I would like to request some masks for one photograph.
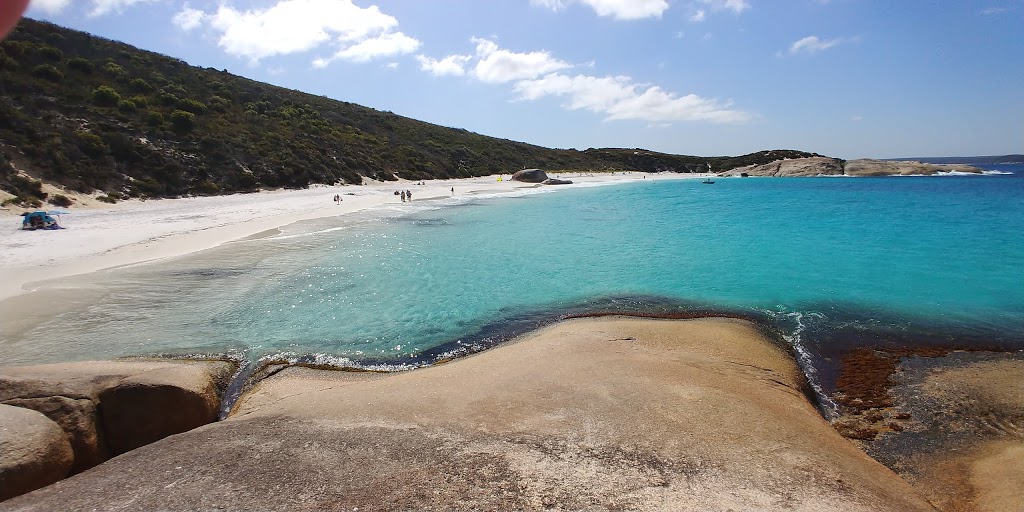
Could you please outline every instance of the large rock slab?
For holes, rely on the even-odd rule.
[[[516,172],[512,175],[511,180],[529,183],[542,183],[550,177],[542,170],[538,169],[525,169]]]
[[[804,378],[787,352],[764,337],[753,324],[735,320],[667,321],[608,318],[562,322],[504,346],[439,366],[390,375],[289,368],[253,387],[227,420],[164,439],[125,454],[98,467],[4,504],[13,511],[65,509],[260,510],[775,510],[911,511],[932,509],[909,485],[833,431],[804,396]],[[140,475],[125,486],[124,475]]]
[[[798,177],[833,176],[837,175],[856,176],[931,175],[941,173],[961,173],[982,174],[984,170],[972,166],[956,164],[931,164],[909,161],[890,161],[863,159],[844,161],[839,159],[824,157],[809,157],[796,159],[780,160],[766,164],[743,167],[720,173],[724,176],[740,176],[744,174],[751,176]]]
[[[826,175],[843,175],[843,160],[825,157],[811,157],[794,159],[779,160],[766,164],[743,167],[730,170],[720,174],[724,176],[739,176],[745,173],[750,176],[791,177],[810,177]]]
[[[4,405],[0,405],[0,501],[46,486],[67,476],[72,467],[73,453],[70,445],[62,429],[54,422],[41,413],[28,409]]]
[[[55,421],[66,433],[75,454],[74,472],[83,471],[111,457],[165,437],[216,421],[221,395],[236,367],[234,363],[223,361],[183,361],[154,360],[150,361],[94,361],[0,368],[0,403],[36,410]]]
[[[881,176],[904,175],[930,175],[955,172],[977,174],[981,174],[983,170],[969,165],[951,164],[933,164],[911,161],[885,161],[869,159],[847,160],[844,170],[846,175],[857,176]]]

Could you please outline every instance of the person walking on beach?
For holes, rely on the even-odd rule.
[[[406,202],[406,193],[405,191],[401,191],[401,194],[400,192],[402,202]]]
[[[411,202],[411,198],[412,196],[411,191],[408,190],[407,189],[405,193],[408,200],[409,201]]]

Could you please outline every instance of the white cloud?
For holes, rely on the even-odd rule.
[[[549,96],[565,97],[567,101],[563,106],[570,110],[582,109],[603,114],[606,120],[640,120],[657,123],[681,121],[706,121],[718,123],[745,123],[753,117],[748,113],[731,109],[729,104],[691,94],[680,96],[663,90],[659,87],[639,84],[625,76],[601,77],[578,75],[572,77],[559,73],[551,73],[541,78],[516,82],[514,88],[521,100],[536,100]]]
[[[1005,13],[1010,11],[1010,9],[1006,7],[989,7],[981,10],[980,14],[988,16],[988,15],[992,15]]]
[[[71,0],[31,0],[30,4],[30,8],[42,10],[50,14],[57,14],[64,10],[71,2]]]
[[[418,55],[414,58],[420,63],[420,69],[428,72],[435,76],[464,76],[466,72],[465,67],[468,62],[472,59],[472,55],[450,55],[438,60],[422,55]]]
[[[411,53],[417,50],[421,43],[417,40],[399,32],[389,32],[373,38],[363,40],[355,44],[339,50],[330,60],[340,59],[352,62],[363,63],[381,57],[390,57],[398,55]]]
[[[789,54],[805,53],[812,54],[829,49],[841,43],[842,39],[834,39],[824,40],[820,39],[816,36],[809,36],[792,43],[789,49]]]
[[[713,11],[729,10],[736,14],[740,14],[750,8],[750,4],[745,0],[697,0],[701,3],[709,6]]]
[[[385,63],[384,68],[390,70],[397,70],[399,66],[399,62],[390,62],[386,64]]]
[[[205,14],[203,11],[192,8],[186,3],[180,12],[176,13],[172,19],[172,23],[173,23],[186,32],[198,28],[202,24]]]
[[[548,8],[555,11],[562,10],[570,4],[576,2],[584,4],[592,8],[598,16],[609,17],[620,20],[630,20],[661,16],[670,6],[668,0],[530,0],[532,5]]]
[[[314,67],[322,67],[337,59],[359,62],[411,52],[418,48],[420,42],[400,32],[393,31],[398,25],[397,19],[381,12],[377,5],[364,8],[354,5],[351,0],[278,0],[268,7],[238,10],[225,1],[213,12],[204,12],[186,8],[175,18],[183,29],[195,28],[190,22],[197,20],[218,34],[218,44],[228,54],[249,59],[254,63],[266,57],[304,52],[326,45],[333,45],[338,49],[331,58],[318,58],[313,63]]]
[[[475,38],[470,40],[477,45],[476,54],[478,60],[471,74],[480,81],[490,83],[504,83],[517,80],[536,78],[546,73],[571,67],[571,65],[555,58],[548,51],[537,51],[525,53],[519,53],[499,48],[497,44],[487,39]]]
[[[92,17],[101,16],[113,12],[119,13],[126,8],[136,4],[156,1],[154,0],[92,0],[93,9],[87,14]]]
[[[696,23],[705,21],[706,17],[706,11],[702,9],[697,9],[689,18],[690,21]]]

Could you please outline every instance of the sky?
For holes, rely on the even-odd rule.
[[[256,80],[482,134],[556,148],[625,147],[701,156],[738,155],[766,149],[797,149],[843,158],[996,155],[1024,152],[1024,0],[234,0],[33,0],[26,15],[182,59],[193,65],[221,69]]]

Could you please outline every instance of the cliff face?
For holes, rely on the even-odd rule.
[[[906,161],[887,161],[868,159],[862,159],[846,161],[840,159],[824,157],[812,157],[777,161],[766,164],[741,167],[722,173],[723,176],[740,176],[744,174],[751,176],[794,177],[805,177],[838,175],[857,176],[932,175],[939,173],[958,172],[980,174],[983,170],[969,165],[953,164],[934,164]]]

